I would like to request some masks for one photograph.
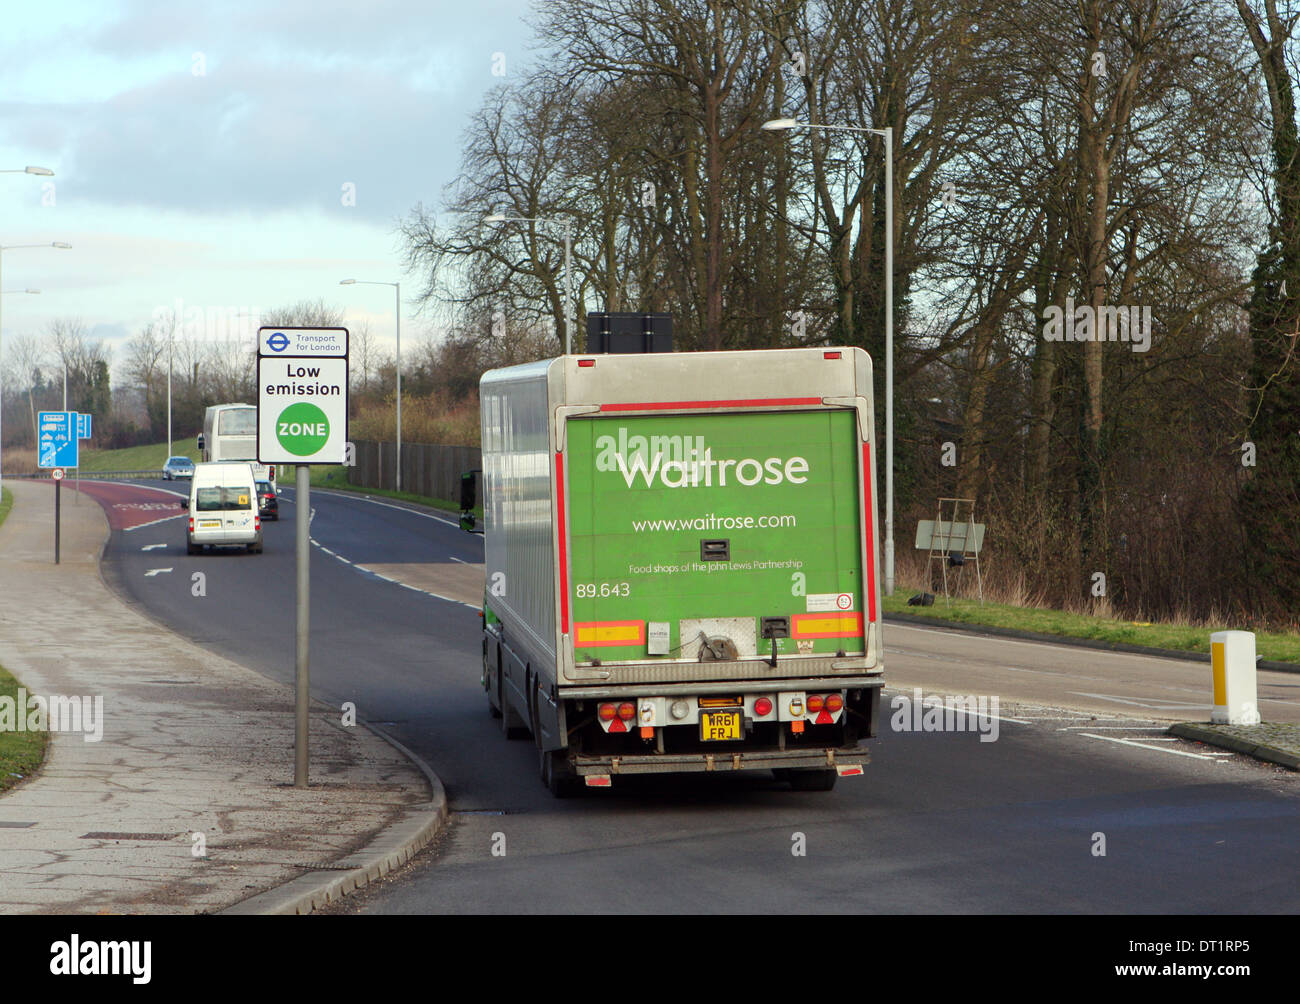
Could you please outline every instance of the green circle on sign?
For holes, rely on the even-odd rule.
[[[296,456],[308,456],[317,452],[323,447],[329,436],[329,421],[323,410],[311,403],[298,402],[285,409],[276,420],[276,436],[283,449]]]

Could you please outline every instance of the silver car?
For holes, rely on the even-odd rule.
[[[188,457],[183,456],[169,457],[161,472],[164,480],[172,480],[180,478],[191,479],[194,473],[195,465]]]

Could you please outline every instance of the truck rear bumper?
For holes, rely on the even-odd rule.
[[[745,679],[722,681],[713,680],[664,684],[615,684],[591,686],[560,685],[557,695],[563,699],[578,699],[589,698],[613,700],[625,696],[633,697],[646,694],[673,695],[727,694],[752,691],[806,691],[880,688],[884,685],[883,671],[877,674],[848,677]]]
[[[799,769],[831,769],[862,766],[870,762],[870,751],[859,747],[852,749],[769,750],[725,752],[714,754],[648,754],[625,756],[575,755],[571,759],[573,768],[579,776],[595,775],[703,772],[792,768]]]

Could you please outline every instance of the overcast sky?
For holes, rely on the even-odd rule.
[[[417,202],[436,207],[458,167],[462,133],[486,89],[518,77],[530,58],[529,0],[350,0],[217,0],[211,3],[144,0],[56,0],[6,6],[0,41],[0,170],[37,165],[55,170],[55,178],[0,174],[0,246],[69,241],[74,249],[13,249],[3,254],[3,326],[5,335],[40,333],[54,318],[80,318],[116,350],[162,307],[253,313],[317,296],[347,309],[347,324],[369,319],[372,333],[392,341],[394,292],[378,286],[339,287],[342,277],[417,285],[417,277],[403,274],[394,226]],[[414,335],[422,324],[404,307],[403,332]],[[13,291],[40,288],[40,296]]]

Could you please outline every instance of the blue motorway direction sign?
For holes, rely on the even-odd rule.
[[[39,412],[38,417],[38,466],[42,468],[65,467],[78,467],[78,446],[76,412]]]
[[[77,439],[88,439],[92,437],[92,415],[83,413],[75,413],[77,418]]]

